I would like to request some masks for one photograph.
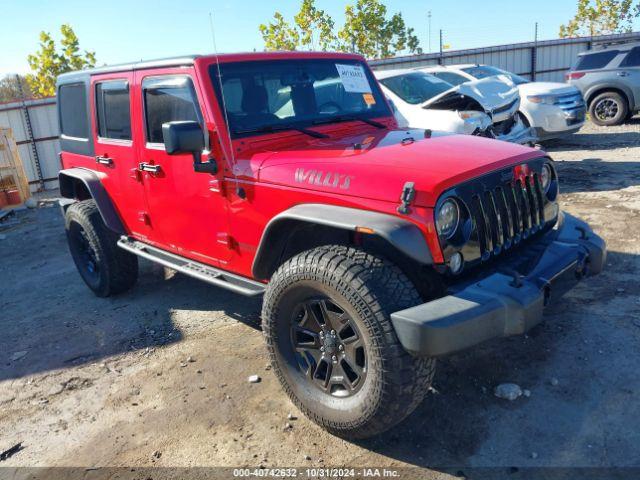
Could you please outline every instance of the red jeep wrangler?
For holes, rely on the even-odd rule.
[[[436,358],[496,337],[523,333],[542,320],[544,306],[584,276],[601,272],[606,253],[604,242],[585,223],[558,210],[559,183],[552,160],[539,150],[472,136],[445,135],[423,130],[399,130],[386,100],[363,57],[348,54],[292,52],[187,57],[101,68],[62,75],[57,85],[63,168],[59,176],[69,248],[82,278],[98,297],[121,293],[135,285],[139,256],[212,284],[251,296],[263,294],[262,325],[274,371],[293,402],[309,417],[332,432],[349,438],[376,435],[401,421],[422,401],[432,381]]]

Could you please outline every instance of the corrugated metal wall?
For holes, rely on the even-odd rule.
[[[578,53],[604,43],[628,41],[640,41],[640,31],[635,33],[600,36],[574,38],[522,43],[456,51],[444,51],[441,56],[439,52],[435,53],[390,58],[370,61],[370,65],[375,69],[387,69],[414,68],[439,64],[448,65],[470,63],[489,64],[521,75],[537,81],[564,81],[563,74],[573,65]]]
[[[40,99],[0,104],[0,127],[11,128],[29,181],[32,192],[42,188],[53,189],[58,187],[57,177],[59,169],[58,153],[60,149],[58,138],[59,134],[55,98]],[[28,112],[33,134],[31,139],[28,132],[25,108]],[[36,148],[37,158],[33,150],[32,141]],[[40,166],[38,170],[38,160]]]

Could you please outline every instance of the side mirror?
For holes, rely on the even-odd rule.
[[[162,124],[163,140],[167,154],[171,155],[187,153],[191,153],[193,156],[194,171],[198,173],[205,173],[216,174],[218,169],[215,159],[211,159],[207,162],[201,162],[200,158],[205,147],[204,137],[202,129],[199,123],[194,121],[174,121]]]
[[[198,122],[192,121],[174,121],[162,124],[162,130],[164,143],[167,154],[172,155],[186,153],[201,154],[204,149],[204,136],[201,128]]]

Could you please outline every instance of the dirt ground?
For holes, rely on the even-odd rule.
[[[439,362],[433,392],[403,425],[376,439],[353,444],[331,436],[300,415],[285,396],[268,366],[259,326],[259,303],[143,262],[139,284],[129,293],[110,299],[97,299],[83,284],[68,253],[59,208],[52,206],[21,213],[19,226],[0,231],[0,289],[0,452],[20,442],[23,449],[1,462],[0,466],[55,466],[96,467],[119,466],[421,467],[421,478],[441,478],[472,467],[509,467],[511,473],[523,467],[640,467],[640,285],[640,119],[613,129],[587,125],[580,133],[546,147],[559,165],[563,208],[587,220],[608,243],[609,253],[606,272],[582,283],[546,312],[546,321],[524,336],[499,340]],[[512,381],[532,393],[513,402],[494,397],[495,385]],[[248,384],[248,375],[260,374],[261,383]]]

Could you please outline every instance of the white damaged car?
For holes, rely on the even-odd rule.
[[[536,141],[544,141],[561,137],[578,131],[585,124],[586,106],[582,94],[575,86],[561,83],[530,81],[520,76],[493,66],[477,64],[463,64],[461,65],[452,65],[427,67],[421,70],[453,85],[460,85],[464,83],[486,78],[501,78],[508,77],[519,89],[521,100],[519,115],[525,124],[533,128],[536,136]]]
[[[373,72],[393,105],[396,117],[401,126],[484,136],[521,144],[532,143],[535,138],[532,130],[524,124],[517,114],[520,104],[520,98],[517,86],[507,78],[489,78],[465,83],[458,86],[454,86],[432,75],[420,71],[408,69],[404,70],[386,70]]]

